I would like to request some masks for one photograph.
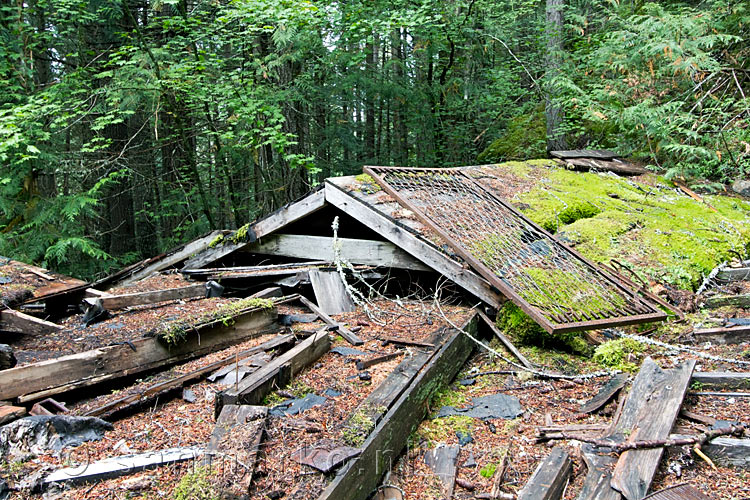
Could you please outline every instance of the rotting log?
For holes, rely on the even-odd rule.
[[[294,337],[289,334],[278,336],[262,344],[215,362],[193,371],[147,387],[140,391],[92,409],[81,416],[94,416],[105,419],[109,419],[114,415],[122,413],[134,407],[140,407],[175,390],[180,389],[186,384],[200,379],[218,369],[231,365],[256,353],[284,347],[294,343]]]
[[[750,326],[735,326],[731,327],[726,327],[697,330],[693,331],[693,334],[697,342],[704,342],[708,341],[720,344],[737,344],[750,340]]]
[[[558,500],[560,499],[572,471],[572,462],[567,452],[562,447],[555,447],[551,451],[539,464],[532,475],[518,495],[518,500]]]
[[[365,342],[352,332],[339,323],[334,320],[324,312],[314,303],[303,296],[300,296],[299,299],[303,304],[320,318],[324,322],[331,327],[334,327],[335,331],[351,344],[357,346],[364,344]]]
[[[491,319],[487,315],[480,311],[479,313],[480,317],[491,331],[503,344],[521,363],[525,368],[534,369],[536,368],[513,344],[497,327]]]
[[[322,189],[308,195],[301,199],[291,203],[249,225],[247,229],[246,241],[220,243],[211,248],[206,248],[185,262],[185,268],[189,269],[205,267],[209,263],[214,262],[256,241],[260,238],[267,235],[320,209],[325,205],[325,197]]]
[[[703,387],[709,388],[732,389],[750,389],[750,372],[694,372],[691,381],[699,383]]]
[[[740,295],[721,295],[704,298],[704,307],[709,308],[716,308],[730,306],[741,308],[750,308],[750,294],[744,294]]]
[[[383,214],[373,207],[347,193],[327,179],[325,189],[326,201],[354,218],[417,259],[485,302],[491,306],[497,308],[506,300],[491,288],[488,282],[457,261],[452,259],[437,247],[395,220]]]
[[[174,448],[139,454],[119,456],[90,463],[85,463],[77,467],[69,467],[55,471],[44,479],[44,484],[48,485],[64,483],[87,483],[131,474],[145,470],[195,459],[204,452],[200,447],[185,447],[183,448]]]
[[[63,327],[54,323],[47,321],[13,310],[2,310],[0,313],[0,330],[33,335],[40,335],[54,332],[63,329]]]
[[[169,346],[156,338],[141,338],[127,344],[113,345],[0,371],[0,399],[17,399],[21,402],[32,401],[68,391],[170,365],[205,355],[257,336],[274,331],[277,312],[276,308],[268,309],[251,309],[236,317],[234,326],[225,326],[220,322],[212,324],[203,331],[190,331],[184,341],[176,345]]]
[[[320,330],[280,356],[251,374],[234,386],[216,395],[215,406],[215,414],[220,415],[223,406],[244,404],[249,405],[255,405],[260,404],[265,396],[275,388],[285,385],[305,367],[318,359],[330,349],[330,338],[326,330]]]
[[[408,437],[423,419],[428,409],[428,402],[434,394],[453,379],[471,354],[475,344],[466,334],[456,330],[451,330],[451,334],[445,343],[433,352],[432,357],[384,416],[361,447],[362,453],[343,467],[317,500],[365,500],[379,484],[384,474],[388,472],[406,446]],[[468,333],[475,335],[479,324],[475,313],[462,327]]]
[[[105,309],[109,310],[120,309],[133,306],[142,305],[174,300],[201,297],[206,297],[206,285],[202,284],[196,284],[183,287],[152,291],[117,295],[110,295],[105,297],[91,298],[84,299],[84,302],[93,305],[97,303]]]
[[[344,260],[353,264],[395,268],[422,271],[431,271],[431,269],[390,242],[347,238],[339,238],[335,241],[340,245],[340,257]],[[334,239],[330,237],[289,234],[276,234],[268,237],[247,247],[243,251],[265,255],[274,255],[334,262]]]

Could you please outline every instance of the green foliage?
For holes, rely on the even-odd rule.
[[[535,159],[546,156],[546,126],[543,112],[537,110],[532,113],[516,116],[509,120],[507,127],[503,135],[494,141],[476,157],[479,163],[495,163],[505,161]]]
[[[594,350],[593,360],[604,367],[611,368],[623,371],[634,372],[639,369],[640,363],[636,363],[637,355],[645,351],[645,346],[639,342],[628,338],[620,338],[603,343]]]
[[[354,412],[349,419],[346,426],[343,430],[341,435],[344,442],[347,446],[357,447],[361,446],[375,427],[375,423],[369,415],[369,408],[361,408]]]
[[[591,346],[576,332],[569,332],[552,335],[545,330],[535,322],[529,316],[513,303],[507,301],[497,314],[496,323],[499,329],[517,340],[520,344],[548,348],[557,348],[580,355],[590,356],[592,352]]]
[[[209,468],[205,467],[198,467],[183,476],[172,493],[172,498],[176,500],[218,500],[220,497],[214,490],[209,480],[210,474]]]
[[[481,469],[480,470],[480,476],[481,476],[488,479],[493,477],[497,469],[497,464],[495,463],[489,463]]]

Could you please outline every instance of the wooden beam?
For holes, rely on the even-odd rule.
[[[663,370],[650,358],[646,358],[633,384],[633,389],[629,395],[616,429],[630,429],[627,440],[657,440],[667,438],[678,415],[696,363],[694,360],[687,361],[673,369]],[[621,454],[612,475],[611,487],[619,491],[626,500],[640,500],[646,495],[663,453],[663,448],[647,450],[628,450]],[[638,399],[628,404],[634,395]],[[643,392],[637,390],[645,385]]]
[[[164,395],[181,388],[186,384],[200,379],[223,367],[229,366],[256,353],[284,347],[294,343],[294,337],[290,335],[279,335],[274,338],[260,345],[209,364],[199,369],[147,387],[134,394],[131,394],[88,411],[82,416],[94,416],[105,419],[111,418],[114,414],[120,414],[134,407],[140,407],[158,398],[164,403]]]
[[[13,310],[2,310],[0,313],[0,330],[35,335],[45,334],[55,332],[63,329],[63,327],[54,323],[47,321]]]
[[[732,306],[742,308],[750,308],[750,294],[744,294],[740,295],[719,295],[705,298],[704,303],[704,307],[709,308],[716,308],[728,306]]]
[[[326,181],[325,188],[326,201],[337,208],[353,217],[426,265],[443,275],[447,278],[493,307],[497,308],[506,300],[495,291],[491,289],[489,284],[469,269],[465,267],[442,252],[439,248],[422,237],[415,234],[394,220],[380,213],[372,207],[350,195],[329,181]]]
[[[190,242],[172,251],[162,258],[131,274],[117,283],[120,285],[126,285],[140,280],[157,272],[176,265],[194,254],[202,251],[208,248],[212,241],[221,234],[223,234],[223,231],[214,231],[203,237]],[[110,286],[114,283],[109,283]]]
[[[22,402],[40,399],[71,390],[181,362],[219,350],[272,330],[278,312],[274,309],[252,309],[237,317],[235,325],[227,326],[218,323],[200,332],[191,331],[184,342],[177,345],[168,346],[155,338],[140,338],[128,344],[114,345],[0,371],[0,400],[17,398]]]
[[[750,439],[742,439],[727,437],[717,437],[712,440],[702,444],[700,448],[708,457],[718,465],[728,467],[737,467],[745,469],[750,469]],[[677,434],[670,434],[669,439],[690,437],[689,436]]]
[[[356,311],[356,306],[348,293],[341,277],[336,271],[325,271],[311,270],[308,274],[320,310],[326,314],[338,314]]]
[[[532,475],[518,495],[518,500],[559,500],[561,497],[566,485],[572,471],[572,462],[567,452],[562,447],[556,447],[551,450],[550,454],[541,461]]]
[[[431,269],[390,242],[347,238],[337,238],[341,258],[353,264],[388,267],[421,271],[431,271]],[[243,250],[252,253],[267,255],[273,255],[334,262],[334,239],[330,237],[288,234],[274,234],[248,246]]]
[[[719,271],[716,276],[717,280],[722,282],[745,281],[750,281],[750,267],[743,267],[741,268],[724,268]]]
[[[7,405],[5,406],[0,406],[0,426],[22,417],[26,415],[27,411],[26,408]]]
[[[231,388],[218,394],[216,400],[216,414],[220,414],[221,410],[225,405],[242,404],[256,405],[261,403],[264,397],[277,386],[285,385],[293,376],[297,374],[305,367],[319,358],[330,349],[330,339],[328,333],[324,330],[320,330],[303,341],[296,346],[253,373]]]
[[[739,326],[715,328],[699,330],[693,331],[696,341],[700,342],[704,342],[708,341],[720,344],[738,344],[750,340],[750,325],[746,326]]]
[[[698,383],[707,388],[734,389],[750,389],[750,372],[694,372],[691,380]]]
[[[185,447],[183,448],[174,448],[139,454],[119,456],[97,461],[92,463],[85,463],[80,466],[60,469],[47,476],[43,481],[45,485],[68,483],[87,483],[131,474],[145,470],[195,459],[204,453],[200,447]]]
[[[503,344],[521,363],[525,367],[531,369],[537,369],[513,344],[497,327],[493,321],[485,314],[479,310],[479,315],[484,323]]]
[[[344,466],[317,500],[365,500],[380,483],[383,476],[396,461],[406,446],[409,436],[422,420],[427,411],[429,399],[455,377],[472,352],[475,343],[463,333],[451,329],[448,339],[440,348],[433,352],[433,356],[395,402],[375,428],[361,447],[362,453]],[[462,326],[464,330],[475,336],[477,331],[477,318],[475,314]]]
[[[325,198],[323,190],[318,190],[295,202],[289,204],[251,224],[247,231],[247,241],[235,243],[229,242],[219,244],[212,248],[205,248],[196,255],[190,258],[185,264],[185,268],[191,269],[203,267],[224,257],[241,248],[245,247],[260,238],[270,234],[289,224],[298,220],[322,208],[325,204]]]
[[[299,300],[314,313],[324,322],[331,327],[335,327],[335,331],[351,344],[356,346],[364,344],[364,341],[357,336],[352,332],[326,314],[315,304],[304,296],[300,296]]]
[[[84,302],[92,305],[98,302],[103,308],[108,310],[119,309],[139,305],[149,304],[173,300],[201,297],[205,297],[206,293],[206,284],[196,284],[182,287],[160,290],[117,295],[110,295],[105,297],[91,298],[84,299]]]

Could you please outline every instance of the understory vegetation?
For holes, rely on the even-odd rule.
[[[709,0],[704,2],[512,1],[334,2],[263,0],[206,1],[202,0],[37,0],[0,5],[0,254],[89,279],[215,229],[235,229],[297,197],[327,176],[361,173],[361,165],[450,166],[545,157],[549,148],[607,148],[708,189],[747,175],[750,159],[748,108],[750,6],[739,0]],[[612,218],[605,205],[580,203],[560,208],[553,224],[599,220],[608,239],[634,224],[649,224],[636,214],[625,220]],[[683,263],[670,273],[679,281],[694,280],[695,270]]]

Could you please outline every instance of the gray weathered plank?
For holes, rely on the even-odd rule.
[[[416,235],[390,218],[382,214],[362,201],[348,194],[331,182],[326,181],[325,189],[326,201],[332,205],[353,217],[414,257],[493,307],[499,307],[505,300],[502,296],[492,290],[486,281],[458,262],[452,259],[422,237]]]
[[[106,459],[90,463],[85,463],[80,466],[60,469],[47,476],[43,481],[45,485],[65,483],[83,483],[112,478],[162,466],[192,460],[201,455],[204,451],[199,447],[185,447],[183,448],[172,448],[163,450],[132,455],[125,455]]]
[[[720,295],[708,297],[704,300],[704,307],[709,308],[716,308],[728,306],[732,306],[742,308],[750,308],[750,294],[744,294],[742,295]]]
[[[347,238],[338,238],[340,257],[344,260],[353,264],[388,267],[421,271],[432,270],[390,242]],[[273,234],[246,247],[243,251],[265,255],[274,255],[330,262],[334,262],[334,239],[330,237],[289,234]]]
[[[750,267],[743,267],[741,268],[726,268],[719,270],[716,276],[716,280],[724,282],[743,281],[750,281]]]
[[[750,372],[693,372],[692,381],[697,382],[708,388],[737,389],[750,389]]]
[[[460,445],[447,445],[443,443],[439,443],[435,448],[427,451],[424,458],[425,462],[433,471],[438,477],[441,482],[443,497],[449,499],[453,498],[457,468],[457,461],[460,450]]]
[[[104,309],[111,310],[139,305],[150,304],[173,300],[201,297],[205,297],[206,293],[206,284],[197,284],[183,287],[152,291],[115,295],[110,295],[103,297],[83,299],[85,303],[92,304],[99,303]]]
[[[380,483],[381,479],[406,446],[408,437],[416,426],[421,422],[427,410],[427,402],[436,392],[455,377],[473,350],[474,342],[463,333],[453,330],[445,343],[434,352],[433,356],[378,424],[362,446],[362,453],[343,467],[317,500],[365,500]],[[477,330],[477,316],[475,315],[462,326],[465,331],[475,335]]]
[[[667,438],[679,412],[695,366],[695,360],[689,360],[672,369],[663,370],[650,358],[646,358],[634,382],[633,389],[626,402],[615,430],[623,434],[630,430],[627,440],[657,440]],[[613,472],[611,486],[622,494],[628,500],[639,500],[645,496],[664,452],[662,448],[653,449],[627,450],[621,454]]]
[[[595,411],[602,407],[621,389],[625,386],[629,378],[627,374],[617,374],[610,379],[591,400],[582,405],[579,411],[582,413],[590,413]]]
[[[580,150],[566,150],[550,151],[549,153],[552,157],[561,159],[584,158],[594,158],[608,160],[619,157],[616,153],[606,150],[594,150],[582,149]]]
[[[737,326],[725,328],[716,328],[696,330],[693,333],[697,342],[704,342],[708,341],[720,344],[737,344],[750,340],[750,325],[746,326]]]
[[[5,331],[35,335],[39,335],[54,332],[63,329],[63,327],[54,323],[47,321],[13,310],[2,310],[0,313],[0,330]]]
[[[750,439],[744,438],[722,437],[717,437],[709,441],[702,444],[700,449],[704,453],[714,462],[720,466],[733,467],[737,467],[745,469],[750,469]],[[670,434],[668,439],[677,439],[690,437],[691,436],[680,434]]]
[[[114,345],[0,371],[0,399],[18,398],[22,402],[47,397],[73,389],[93,385],[100,382],[134,374],[201,356],[272,330],[278,312],[274,308],[246,311],[231,327],[217,324],[200,333],[190,332],[186,340],[176,346],[168,346],[155,338],[143,338],[130,342],[135,349],[128,345]]]
[[[321,311],[328,315],[355,311],[356,306],[348,293],[340,275],[336,272],[332,271],[325,271],[311,270],[308,274],[316,299],[317,304]]]
[[[518,495],[518,500],[558,500],[560,499],[572,471],[572,462],[567,452],[562,447],[555,447],[551,451],[539,464],[532,475]]]
[[[189,269],[200,268],[218,260],[247,245],[254,242],[259,238],[265,236],[322,208],[325,204],[325,197],[322,190],[318,190],[299,200],[289,204],[251,224],[247,231],[247,241],[238,243],[226,242],[211,248],[206,248],[186,261],[185,268]]]

